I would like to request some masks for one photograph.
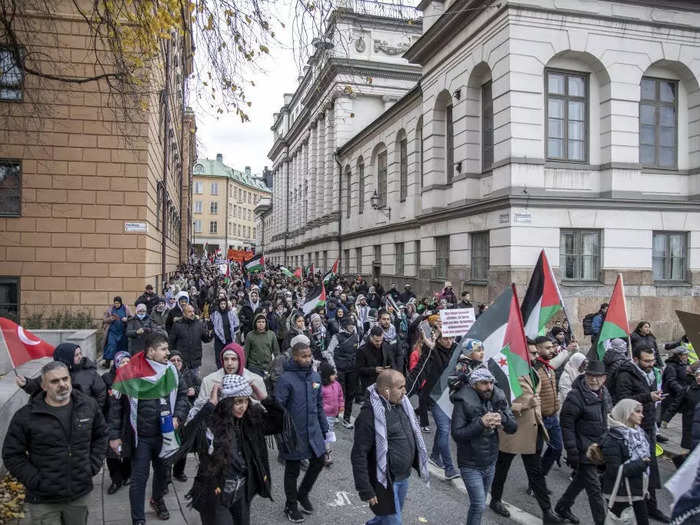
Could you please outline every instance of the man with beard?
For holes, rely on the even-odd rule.
[[[375,325],[371,329],[368,337],[360,347],[357,354],[356,363],[357,371],[361,385],[361,392],[364,394],[367,388],[376,381],[377,376],[385,369],[395,368],[394,356],[390,345],[384,339],[384,334],[381,326]]]
[[[494,385],[495,378],[487,368],[482,367],[472,371],[468,378],[469,384],[463,386],[450,396],[454,405],[451,424],[451,434],[457,445],[457,462],[468,493],[470,502],[467,519],[467,525],[478,525],[481,521],[481,517],[486,504],[486,496],[489,491],[494,476],[499,444],[498,428],[509,434],[513,434],[517,429],[517,424],[502,390]]]
[[[136,307],[140,304],[145,304],[147,308],[147,313],[150,315],[153,309],[157,304],[159,299],[156,293],[155,293],[152,284],[146,285],[144,293],[138,297],[135,303]]]
[[[202,343],[211,341],[212,335],[203,321],[195,317],[194,309],[192,305],[188,304],[183,307],[183,318],[179,320],[173,325],[168,338],[169,347],[179,352],[182,356],[183,362],[187,368],[192,369],[197,376],[201,365],[202,355]]]
[[[240,299],[242,304],[238,315],[241,325],[241,333],[245,338],[249,332],[254,329],[254,319],[258,313],[262,312],[262,303],[260,300],[260,294],[259,289],[256,285],[252,285],[250,289],[249,295],[247,300]]]
[[[647,435],[650,450],[654,451],[656,447],[656,403],[667,397],[658,390],[657,380],[654,368],[656,357],[653,349],[648,347],[637,347],[633,352],[633,361],[628,361],[621,365],[617,373],[615,390],[616,396],[615,402],[624,399],[632,399],[642,404],[643,408],[643,419],[641,425]],[[662,488],[656,455],[652,453],[651,456],[649,482],[649,497],[647,501],[648,517],[663,523],[670,523],[670,519],[658,507],[655,491]]]
[[[2,452],[3,461],[10,473],[26,487],[26,501],[31,523],[57,522],[62,523],[87,523],[90,494],[93,488],[92,478],[101,468],[107,451],[107,428],[102,412],[94,399],[72,388],[68,367],[61,360],[45,364],[41,371],[41,390],[34,394],[26,405],[16,412],[9,425]]]

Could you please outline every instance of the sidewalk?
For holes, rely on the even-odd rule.
[[[675,456],[686,454],[688,451],[680,446],[682,435],[682,418],[681,414],[676,414],[669,423],[667,428],[660,428],[659,433],[670,440],[666,443],[660,444],[664,450],[664,456],[672,460]]]

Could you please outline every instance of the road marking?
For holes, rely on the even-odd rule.
[[[336,493],[335,500],[327,503],[328,506],[333,507],[337,507],[349,505],[353,505],[346,491],[337,491]]]
[[[506,507],[509,511],[511,515],[509,519],[522,525],[541,525],[542,519],[527,512],[507,502],[503,501]],[[448,481],[445,477],[443,469],[439,469],[431,464],[428,464],[429,470],[432,475],[444,481],[451,483],[456,489],[465,494],[468,494],[463,481],[461,477]],[[486,502],[487,506],[490,502],[490,494],[488,494]]]

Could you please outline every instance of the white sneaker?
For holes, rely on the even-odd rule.
[[[352,422],[347,420],[343,417],[341,418],[340,418],[342,426],[347,429],[352,429],[354,428],[354,424]]]

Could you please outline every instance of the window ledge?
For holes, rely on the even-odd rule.
[[[488,280],[469,280],[465,282],[465,283],[472,286],[487,286],[488,284]]]
[[[684,287],[689,288],[693,286],[690,282],[684,281],[653,281],[653,285],[657,287],[663,287],[667,288],[676,287]]]
[[[562,279],[560,282],[561,286],[583,287],[586,286],[602,286],[605,284],[599,280],[566,280]]]
[[[589,170],[589,171],[597,169],[586,161],[577,161],[555,160],[545,160],[544,168],[557,169]]]

